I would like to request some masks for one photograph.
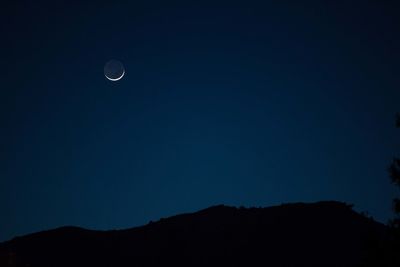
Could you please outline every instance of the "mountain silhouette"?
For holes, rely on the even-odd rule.
[[[18,237],[0,244],[0,266],[60,267],[67,266],[81,267],[94,266],[255,266],[319,266],[334,267],[357,266],[366,257],[367,251],[366,244],[370,238],[384,238],[387,227],[352,210],[351,206],[345,203],[333,201],[326,201],[308,204],[296,203],[264,208],[238,208],[221,205],[211,207],[194,213],[178,215],[150,223],[144,226],[124,230],[96,231],[75,227],[65,227]]]

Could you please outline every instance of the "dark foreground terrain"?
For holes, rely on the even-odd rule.
[[[16,238],[0,244],[0,266],[61,267],[104,266],[246,266],[356,266],[365,259],[368,253],[368,242],[385,237],[386,227],[355,212],[346,204],[332,201],[309,204],[289,204],[265,208],[238,208],[223,206],[216,206],[190,214],[179,215],[157,221],[144,226],[125,230],[111,231],[93,231],[75,227],[65,227]]]

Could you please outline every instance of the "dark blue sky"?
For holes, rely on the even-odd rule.
[[[49,3],[38,1],[27,3],[13,1],[2,7],[1,18],[0,155],[0,240],[36,231],[67,225],[75,225],[92,229],[111,229],[132,227],[178,213],[194,211],[214,204],[266,206],[299,201],[338,200],[353,203],[358,211],[366,211],[384,223],[391,215],[391,200],[396,192],[390,183],[386,170],[392,157],[400,148],[399,135],[394,126],[394,114],[399,111],[400,7],[393,1],[324,1],[258,1],[195,3],[188,0],[184,3],[116,1]],[[103,75],[103,65],[112,58],[124,62],[126,76],[119,82],[109,82]]]

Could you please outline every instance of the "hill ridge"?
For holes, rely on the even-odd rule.
[[[235,207],[219,204],[195,212],[176,215],[137,227],[119,230],[98,231],[71,226],[65,226],[12,239],[0,244],[0,266],[6,266],[11,254],[17,256],[21,267],[28,264],[32,267],[62,266],[116,266],[120,265],[157,266],[163,265],[182,266],[219,266],[223,265],[242,266],[252,266],[261,261],[274,266],[280,262],[287,266],[352,266],[365,256],[363,244],[369,235],[382,236],[386,230],[385,226],[352,210],[352,205],[336,201],[323,201],[311,203],[290,203],[269,207]],[[343,261],[348,262],[350,265],[343,265]],[[327,258],[331,259],[329,263],[325,262]],[[284,256],[289,253],[291,257]]]

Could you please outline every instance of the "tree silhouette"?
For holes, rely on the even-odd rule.
[[[389,172],[391,179],[392,183],[399,187],[400,189],[400,159],[395,157],[392,162],[389,168]],[[395,217],[392,222],[392,226],[397,229],[399,229],[400,227],[400,199],[396,197],[393,201],[393,208],[395,213]],[[396,114],[396,127],[400,129],[400,114]]]
[[[389,222],[387,235],[382,239],[372,234],[369,237],[366,241],[367,256],[360,266],[365,267],[400,267],[400,198],[395,198],[393,201],[393,209],[396,217]],[[388,169],[391,181],[394,185],[400,188],[400,158],[394,157]],[[396,127],[400,129],[400,114],[396,114]]]
[[[394,219],[389,223],[390,228],[389,233],[389,237],[384,247],[383,260],[376,266],[387,266],[389,267],[400,266],[400,204],[400,199],[396,197],[393,201],[393,208],[395,215]],[[392,162],[389,168],[389,172],[392,183],[396,186],[400,188],[400,158],[394,157]],[[396,127],[400,129],[400,114],[396,114]]]

